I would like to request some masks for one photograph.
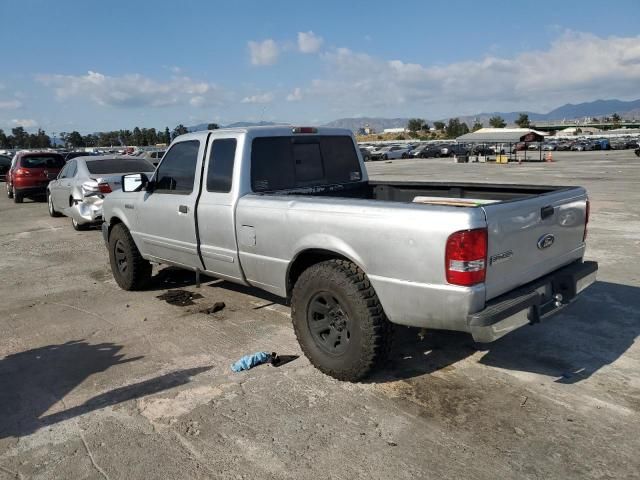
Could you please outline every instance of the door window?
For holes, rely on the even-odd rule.
[[[176,143],[166,154],[157,169],[155,191],[161,193],[181,194],[188,195],[193,191],[196,167],[200,142],[195,140]]]
[[[214,141],[212,145],[208,168],[207,179],[207,191],[212,192],[219,192],[228,193],[231,189],[235,154],[237,142],[236,139],[220,139]]]

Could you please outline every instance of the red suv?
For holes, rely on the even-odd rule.
[[[48,152],[18,152],[13,159],[11,166],[6,178],[7,197],[14,199],[14,203],[22,203],[24,196],[45,196],[47,186],[50,180],[55,179],[65,163],[64,157],[60,154]]]

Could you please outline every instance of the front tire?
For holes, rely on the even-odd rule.
[[[387,319],[379,300],[365,273],[349,261],[336,259],[319,263],[310,267],[301,274],[294,287],[292,298],[292,317],[295,334],[303,351],[312,364],[322,372],[338,380],[357,381],[365,377],[387,357],[390,350],[393,330],[392,325]]]
[[[124,224],[120,223],[114,226],[109,236],[109,256],[112,273],[117,284],[124,290],[138,290],[142,289],[149,283],[151,276],[152,268],[150,263],[142,257],[130,233]]]
[[[47,191],[47,197],[48,211],[50,216],[53,217],[60,217],[61,215],[60,213],[56,211],[53,202],[50,191]]]

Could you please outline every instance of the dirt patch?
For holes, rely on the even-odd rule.
[[[198,311],[198,313],[211,314],[217,313],[218,312],[222,310],[227,306],[224,302],[215,302],[213,305],[201,308]]]
[[[204,385],[183,390],[171,396],[164,396],[144,397],[137,400],[137,405],[139,413],[153,422],[157,422],[166,419],[176,418],[182,415],[189,413],[197,407],[205,404],[209,402],[223,394],[223,388],[230,386],[228,385],[216,386]]]
[[[157,296],[156,298],[166,301],[169,304],[179,306],[187,306],[194,305],[193,300],[203,298],[201,294],[189,292],[189,291],[178,289],[174,290],[170,290],[161,295]]]
[[[101,270],[97,270],[90,272],[89,276],[94,280],[103,282],[111,279],[112,278],[112,274],[110,270],[106,269],[99,269]]]
[[[446,422],[465,423],[468,414],[472,413],[477,409],[480,398],[478,393],[453,381],[440,379],[434,376],[428,376],[418,380],[398,381],[379,385],[380,389],[389,397],[410,402],[420,407],[421,416],[437,418]]]

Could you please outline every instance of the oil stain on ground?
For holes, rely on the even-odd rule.
[[[187,306],[194,305],[193,300],[203,298],[202,294],[194,293],[180,289],[176,289],[174,290],[169,290],[161,295],[157,296],[158,299],[165,300],[169,304],[179,306]]]

